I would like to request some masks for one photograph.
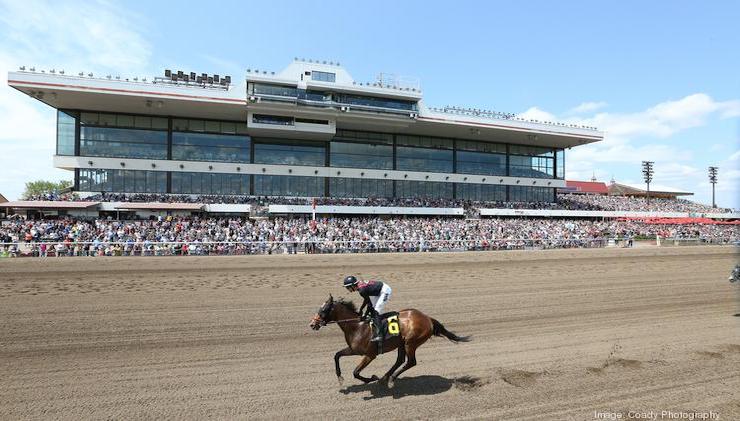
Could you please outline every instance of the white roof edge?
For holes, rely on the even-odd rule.
[[[651,192],[672,193],[682,194],[689,195],[693,195],[693,193],[681,190],[666,186],[651,183],[651,187],[650,188]],[[622,183],[617,182],[616,185],[621,185],[642,191],[646,191],[646,187],[634,184]]]
[[[247,102],[241,88],[241,84],[235,84],[223,89],[217,88],[210,88],[162,83],[156,83],[152,80],[142,81],[110,79],[104,78],[73,75],[66,75],[21,71],[8,71],[8,86],[15,87],[37,87],[46,91],[71,91],[113,93],[136,95],[165,95],[180,96],[184,98],[211,100],[224,100],[230,102],[237,100]]]

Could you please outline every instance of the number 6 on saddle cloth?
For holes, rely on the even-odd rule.
[[[381,323],[380,330],[385,333],[383,340],[386,340],[399,335],[400,333],[399,316],[399,312],[389,312],[384,314],[380,316]]]

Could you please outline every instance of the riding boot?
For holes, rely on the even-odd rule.
[[[372,317],[372,323],[374,336],[371,338],[371,342],[378,342],[382,340],[381,324],[382,322],[379,314],[375,313]]]

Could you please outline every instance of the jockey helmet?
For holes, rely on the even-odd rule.
[[[350,275],[346,277],[345,277],[343,281],[343,286],[346,288],[352,287],[358,283],[358,279],[354,276]]]

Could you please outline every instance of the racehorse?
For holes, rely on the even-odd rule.
[[[348,346],[334,355],[336,374],[341,386],[343,380],[338,359],[344,356],[355,355],[364,356],[353,372],[354,377],[363,382],[368,383],[379,380],[392,387],[395,380],[400,374],[416,365],[415,351],[432,336],[443,336],[454,342],[469,342],[470,336],[461,337],[449,331],[438,321],[415,309],[406,309],[399,311],[398,322],[399,334],[390,338],[382,343],[382,353],[398,349],[397,361],[381,379],[374,375],[369,378],[360,375],[361,371],[375,359],[379,352],[377,343],[370,342],[372,330],[369,324],[362,321],[353,302],[340,299],[335,301],[331,295],[328,299],[320,308],[317,314],[313,317],[309,326],[316,331],[328,323],[337,323],[343,332]],[[404,362],[405,366],[398,369]]]

